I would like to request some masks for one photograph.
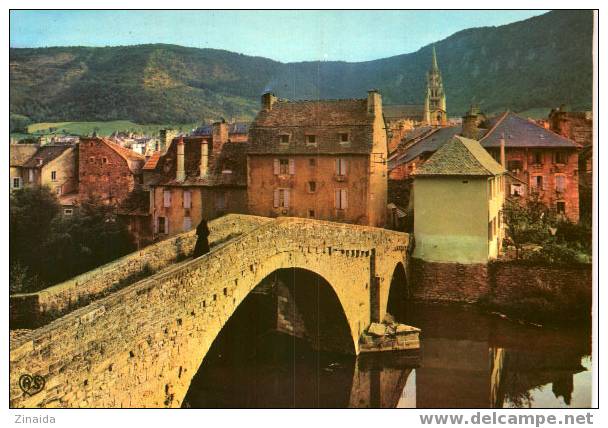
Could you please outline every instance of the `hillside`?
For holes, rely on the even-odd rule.
[[[282,63],[268,59],[218,50],[156,44],[118,47],[63,47],[10,50],[10,112],[17,118],[24,116],[35,122],[131,120],[140,123],[185,123],[216,119],[220,117],[245,119],[253,117],[258,110],[260,93],[272,89],[279,97],[299,99],[363,97],[372,86],[381,90],[385,103],[423,103],[425,73],[430,64],[431,46],[426,46],[416,52],[367,62],[349,63],[336,61],[320,62]],[[435,44],[447,94],[449,115],[461,115],[472,100],[479,101],[487,112],[510,108],[516,111],[547,108],[565,103],[576,109],[590,109],[592,97],[592,50],[593,19],[591,11],[554,11],[543,15],[504,26],[478,28],[461,31]]]

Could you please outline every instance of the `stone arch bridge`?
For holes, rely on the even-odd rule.
[[[279,218],[264,223],[251,231],[217,246],[208,255],[176,265],[93,302],[20,337],[11,344],[10,361],[10,407],[179,407],[194,375],[213,342],[243,299],[264,279],[279,269],[302,268],[316,273],[329,283],[343,309],[355,350],[358,354],[360,333],[373,321],[381,320],[386,310],[393,275],[407,267],[408,234],[370,227],[294,218]],[[46,383],[41,391],[33,395],[22,392],[18,379],[25,374],[42,376]]]

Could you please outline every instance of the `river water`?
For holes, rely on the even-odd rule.
[[[315,408],[319,407],[428,408],[548,408],[561,407],[582,408],[591,406],[591,365],[590,330],[583,327],[542,328],[510,321],[469,306],[430,304],[409,304],[397,317],[400,321],[422,328],[420,351],[355,357],[314,351],[306,341],[268,329],[264,315],[269,312],[268,303],[256,303],[238,311],[230,320],[212,347],[193,380],[183,407],[202,408]]]

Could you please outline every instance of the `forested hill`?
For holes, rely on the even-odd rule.
[[[10,50],[10,112],[14,115],[23,115],[34,121],[92,121],[126,119],[141,123],[184,123],[221,118],[252,118],[258,110],[260,93],[270,89],[282,98],[303,99],[364,97],[369,88],[380,88],[385,104],[423,103],[425,75],[431,60],[431,46],[425,46],[416,52],[367,62],[351,63],[337,61],[286,63],[219,50],[190,48],[172,45],[156,44],[118,47],[60,47]],[[574,109],[590,109],[592,100],[592,56],[593,16],[591,11],[554,11],[537,17],[503,26],[477,28],[461,31],[435,44],[447,96],[448,113],[453,116],[462,114],[472,100],[480,102],[486,113],[507,108],[517,111],[558,106],[564,102]]]

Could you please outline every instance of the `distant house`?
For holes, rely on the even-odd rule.
[[[408,180],[435,152],[456,135],[461,135],[478,141],[497,161],[500,157],[500,143],[504,139],[506,162],[506,168],[509,172],[507,195],[515,198],[525,196],[529,191],[537,194],[546,205],[574,222],[579,220],[578,160],[580,145],[543,127],[532,121],[508,111],[497,116],[487,119],[479,112],[472,110],[464,116],[462,126],[453,126],[442,128],[422,128],[410,132],[412,138],[402,144],[389,160],[389,179],[394,180]]]
[[[142,168],[146,159],[141,155],[123,147],[104,138],[87,137],[81,139],[79,145],[79,196],[81,200],[85,199],[90,196],[98,197],[105,203],[119,206],[136,187],[142,184]]]
[[[39,149],[41,145],[35,144],[9,144],[10,170],[10,190],[12,191],[20,189],[24,186],[25,179],[27,174],[24,175],[23,166]]]
[[[250,213],[265,216],[297,216],[375,226],[384,226],[386,222],[387,203],[386,198],[386,179],[387,138],[380,94],[374,90],[368,92],[368,97],[361,99],[302,101],[279,100],[270,93],[262,95],[262,108],[249,130],[250,146],[247,158],[248,178],[248,204]]]
[[[505,196],[504,190],[506,170],[476,141],[459,136],[454,136],[435,152],[414,174],[414,225],[415,247],[413,256],[426,262],[485,263],[499,254],[504,229],[501,213]]]
[[[58,197],[76,191],[78,185],[77,178],[77,153],[74,145],[56,144],[47,144],[39,148],[30,159],[23,164],[22,168],[25,185],[40,185],[49,187]]]
[[[211,124],[200,126],[193,131],[191,135],[194,136],[203,137],[209,139],[215,138],[216,140],[221,139],[228,142],[247,142],[250,123],[246,122],[236,122],[228,123],[223,120]]]
[[[155,154],[149,158],[144,167],[144,182],[150,193],[150,211],[153,221],[153,233],[155,238],[185,232],[195,227],[203,218],[209,220],[228,213],[247,213],[246,172],[246,157],[247,143],[235,143],[227,141],[227,133],[213,132],[210,137],[198,136],[177,137],[173,139],[165,154]]]

